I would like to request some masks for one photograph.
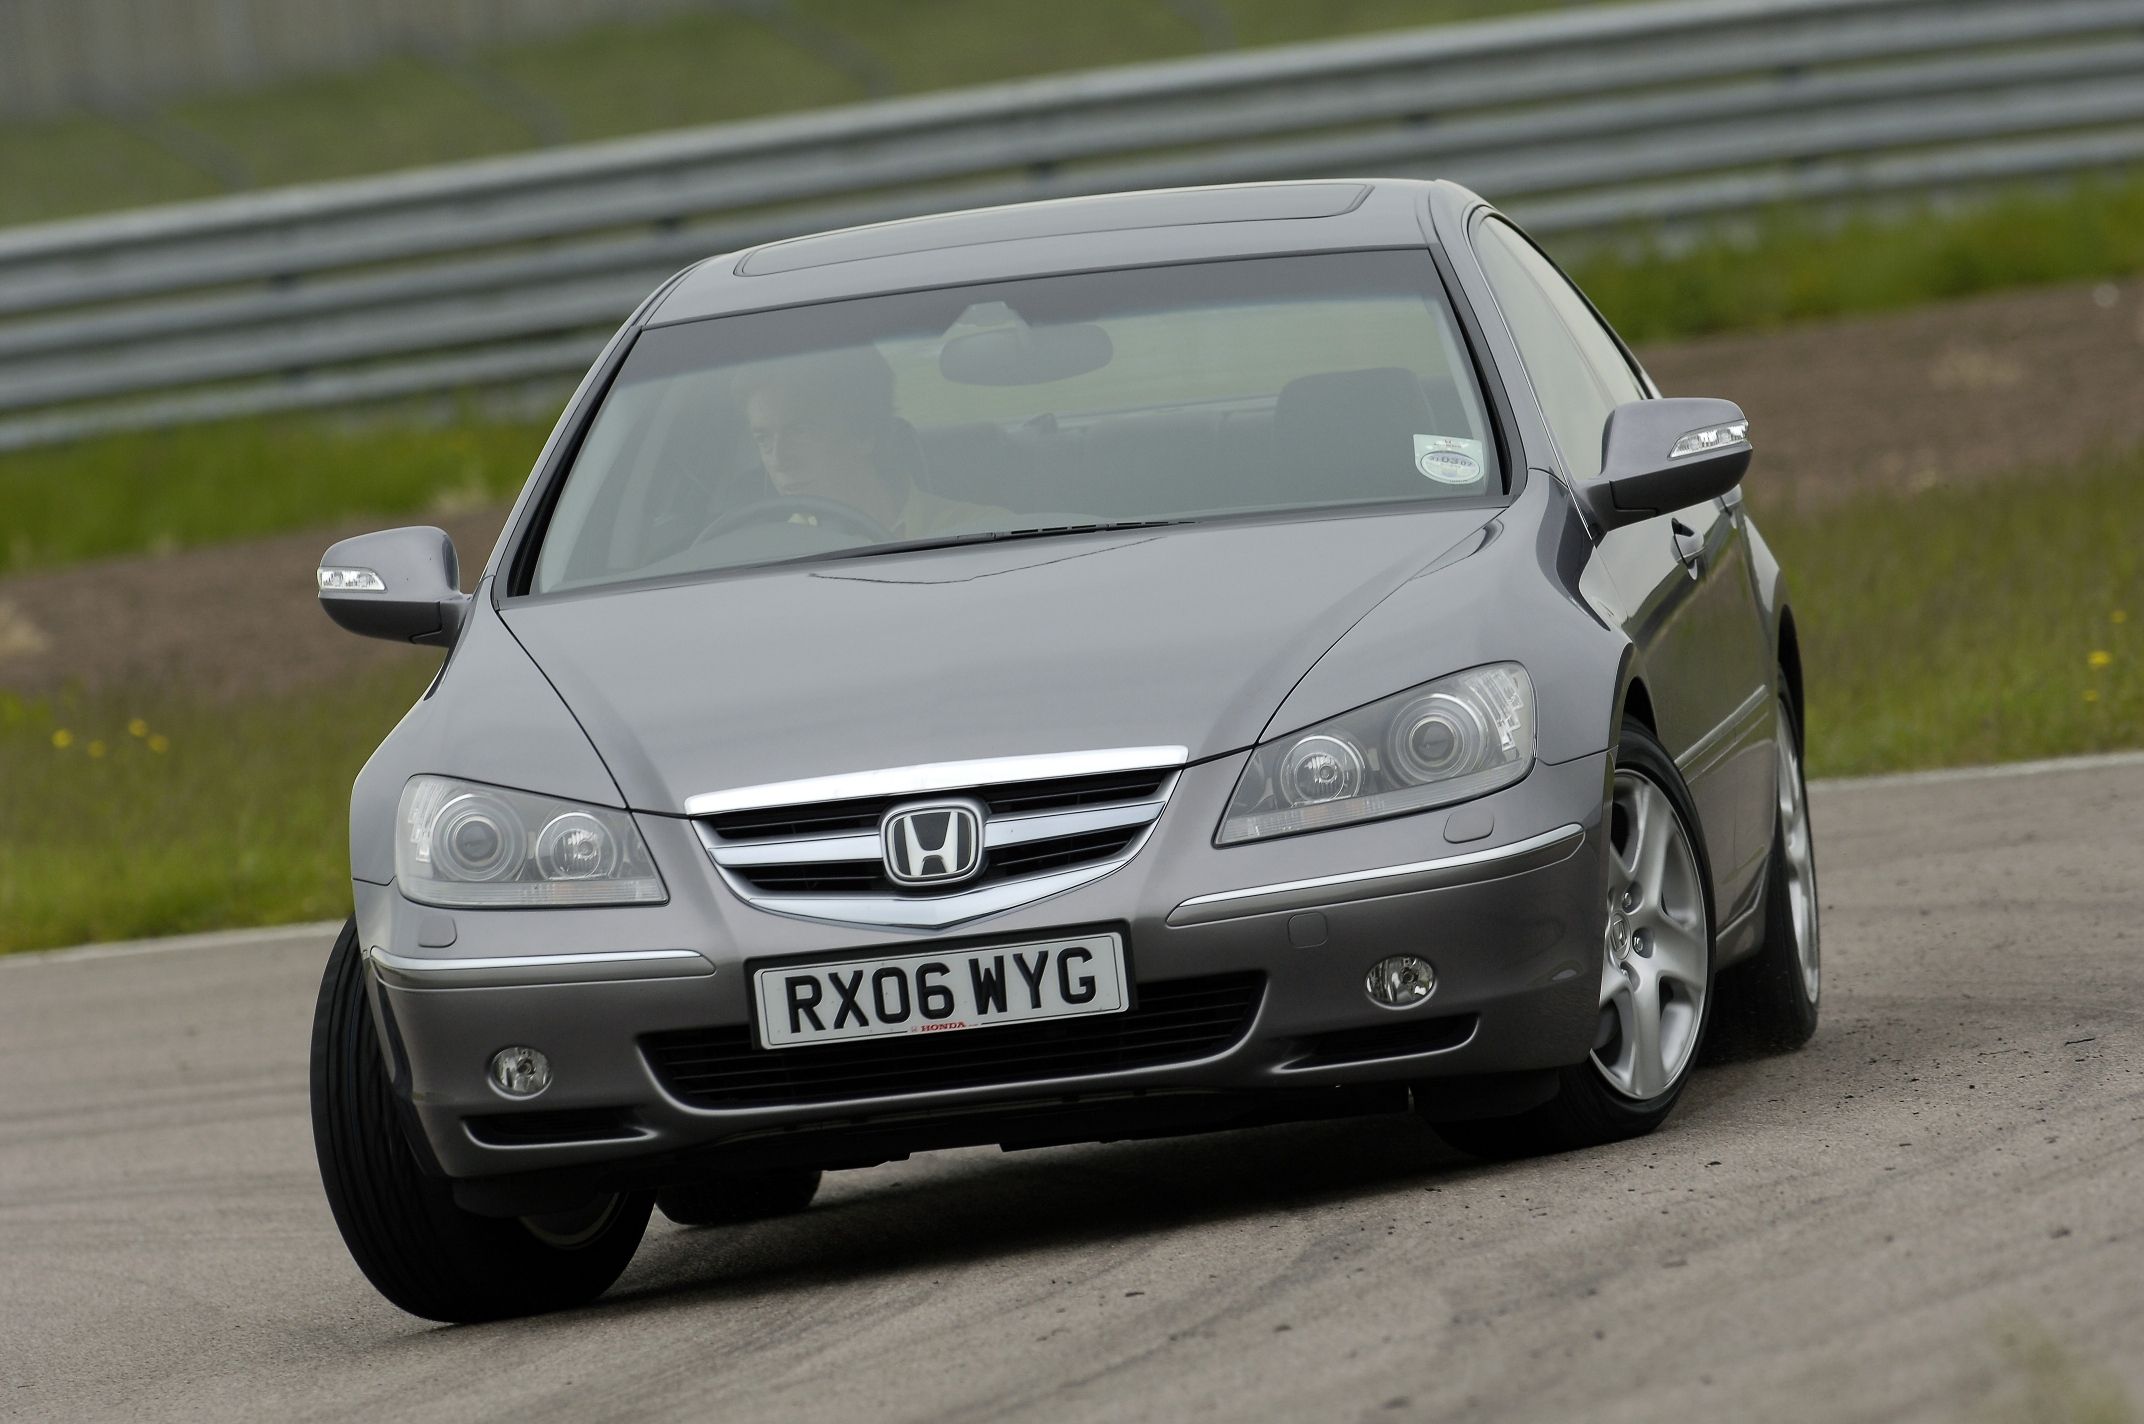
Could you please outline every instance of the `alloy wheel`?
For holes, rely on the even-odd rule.
[[[1611,805],[1609,889],[1600,996],[1600,1021],[1592,1059],[1610,1086],[1621,1095],[1640,1101],[1657,1097],[1676,1084],[1694,1056],[1709,984],[1708,922],[1702,881],[1688,831],[1662,787],[1640,771],[1618,770]]]
[[[1781,702],[1775,739],[1778,758],[1778,815],[1784,854],[1784,876],[1797,956],[1808,1002],[1817,1003],[1820,986],[1820,946],[1813,843],[1799,755],[1786,706]]]

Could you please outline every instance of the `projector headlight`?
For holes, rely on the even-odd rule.
[[[406,783],[397,812],[396,874],[404,895],[419,903],[455,907],[579,906],[665,902],[666,891],[632,817],[623,811],[423,774]]]
[[[1511,784],[1524,777],[1534,761],[1534,699],[1527,673],[1516,663],[1499,663],[1462,672],[1376,702],[1256,748],[1238,783],[1216,838],[1223,845],[1338,826],[1461,802]]]

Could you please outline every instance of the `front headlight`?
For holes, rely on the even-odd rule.
[[[436,776],[420,775],[407,782],[398,805],[396,870],[404,895],[419,903],[455,907],[579,906],[665,902],[667,894],[631,816],[622,811]]]
[[[1526,775],[1534,758],[1534,699],[1527,673],[1516,663],[1498,663],[1455,674],[1384,699],[1256,748],[1239,780],[1216,838],[1221,845],[1315,830],[1460,802],[1512,784]]]

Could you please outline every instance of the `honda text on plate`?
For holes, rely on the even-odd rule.
[[[624,1271],[654,1209],[687,1226],[803,1210],[826,1171],[969,1144],[1027,1146],[1174,1134],[1343,1113],[1416,1113],[1461,1149],[1492,1156],[1581,1147],[1648,1132],[1671,1111],[1712,1026],[1776,1047],[1804,1041],[1817,1021],[1819,948],[1796,629],[1778,566],[1741,502],[1748,423],[1729,401],[1663,397],[1601,316],[1522,232],[1465,189],[1431,181],[1333,181],[1137,193],[969,212],[803,237],[705,261],[661,286],[611,341],[569,404],[471,593],[440,530],[405,528],[338,543],[317,570],[324,609],[350,631],[447,649],[442,672],[356,779],[349,830],[356,914],[331,954],[311,1053],[315,1144],[335,1218],[362,1271],[397,1306],[440,1321],[499,1317],[589,1302]]]

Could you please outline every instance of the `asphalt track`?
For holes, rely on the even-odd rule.
[[[316,929],[0,960],[0,1417],[34,1419],[750,1420],[1965,1419],[2083,1418],[2094,1397],[2144,1387],[2144,757],[2026,772],[1835,784],[1816,792],[1827,951],[1827,1008],[1816,1040],[1798,1056],[1709,1066],[1660,1134],[1619,1148],[1501,1167],[1466,1162],[1402,1119],[1016,1154],[976,1149],[836,1176],[804,1217],[742,1229],[685,1231],[658,1221],[626,1277],[593,1309],[478,1328],[432,1328],[375,1297],[343,1252],[316,1183],[306,1120],[306,1022],[327,936]]]

